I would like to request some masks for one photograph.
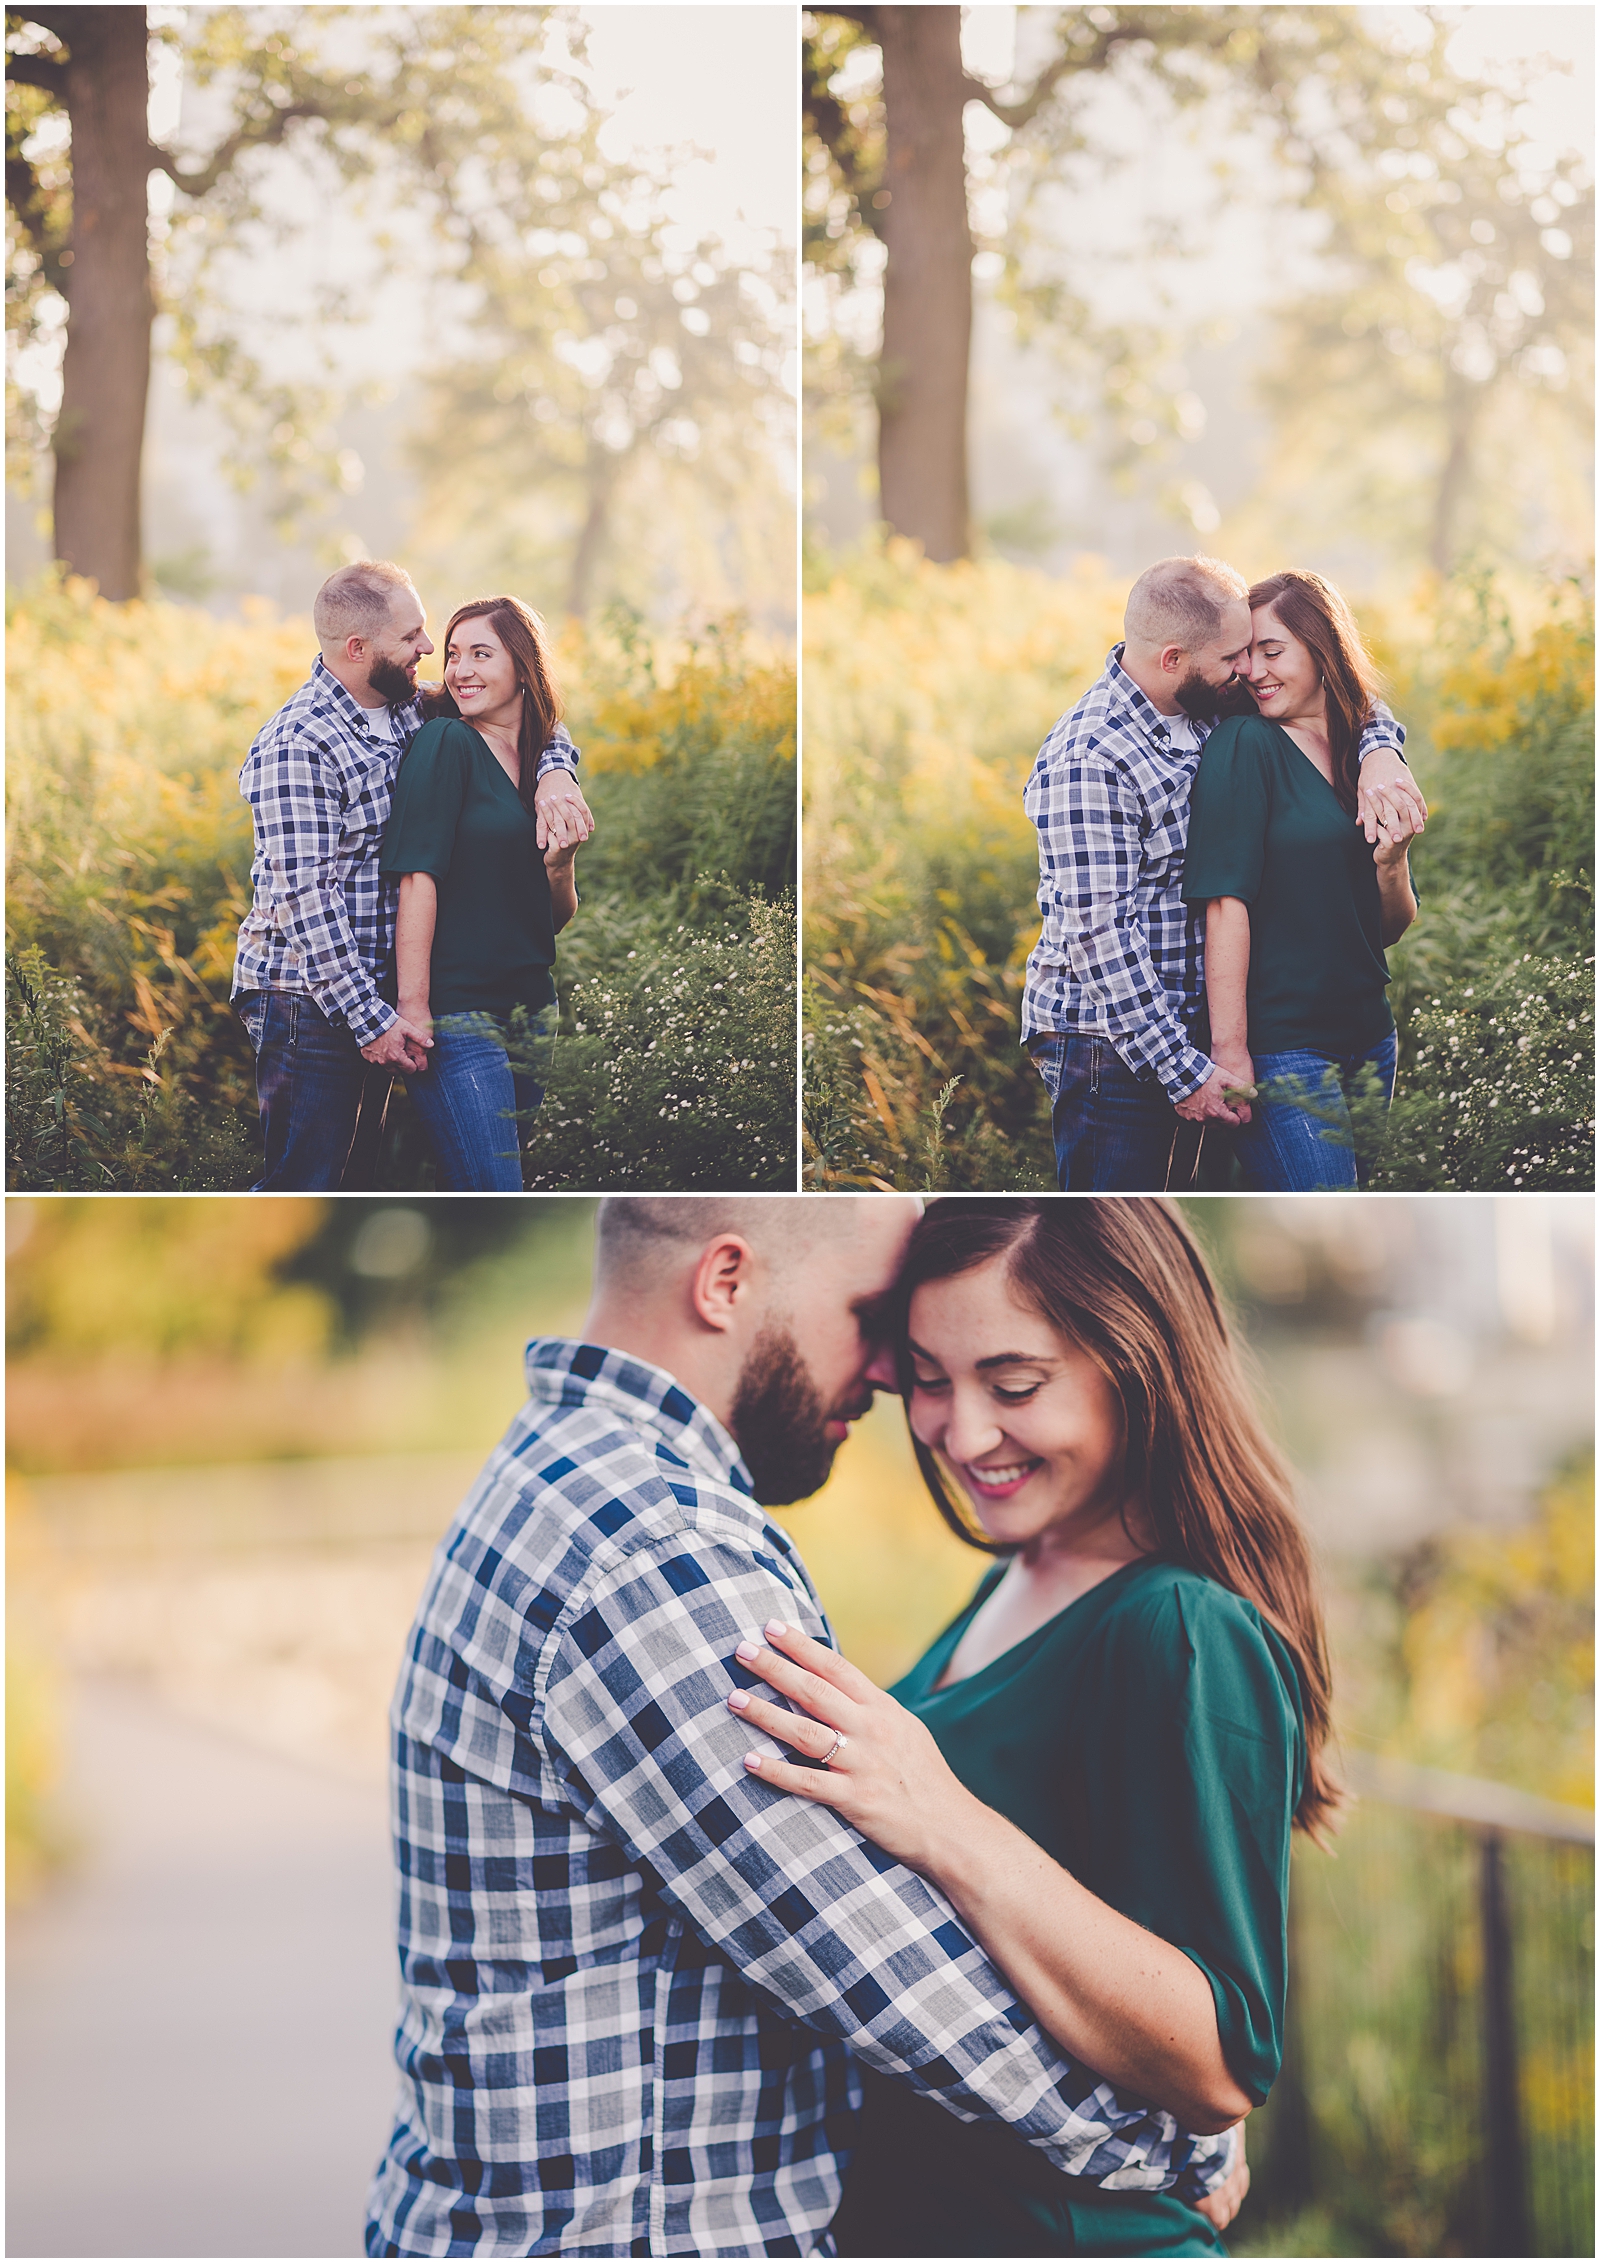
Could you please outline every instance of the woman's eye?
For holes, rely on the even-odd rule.
[[[1041,1387],[1038,1383],[1010,1388],[995,1386],[995,1396],[1004,1404],[1019,1404],[1031,1399]]]
[[[913,1389],[926,1395],[948,1390],[948,1380],[944,1378],[925,1378],[913,1376]]]

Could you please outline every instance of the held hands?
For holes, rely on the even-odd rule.
[[[564,769],[553,769],[537,782],[534,799],[537,847],[542,851],[570,847],[574,850],[591,836],[594,830],[594,819],[574,776]]]
[[[1191,1121],[1218,1120],[1235,1126],[1250,1122],[1251,1110],[1246,1100],[1236,1097],[1242,1081],[1246,1090],[1254,1087],[1253,1073],[1243,1080],[1225,1068],[1219,1060],[1204,1085],[1175,1105],[1177,1115]]]
[[[1375,818],[1375,829],[1368,829],[1368,840],[1375,840],[1374,859],[1380,872],[1404,869],[1411,841],[1424,830],[1424,820],[1417,813],[1414,803],[1397,795],[1391,801],[1386,798],[1379,806]]]
[[[1407,830],[1398,834],[1403,855],[1405,841],[1424,830],[1428,807],[1409,770],[1397,755],[1380,747],[1360,763],[1356,823],[1363,828],[1367,841],[1375,846],[1390,836],[1403,816]]]
[[[379,1038],[360,1048],[363,1058],[374,1066],[391,1066],[415,1075],[426,1068],[427,1052],[434,1044],[431,1019],[424,1007],[415,1019],[402,1011]]]
[[[799,1715],[749,1691],[735,1690],[726,1703],[742,1721],[809,1760],[828,1760],[822,1770],[753,1752],[746,1757],[746,1769],[770,1787],[831,1806],[890,1855],[930,1876],[937,1873],[939,1848],[961,1831],[964,1811],[976,1804],[948,1767],[925,1725],[837,1654],[788,1624],[773,1620],[765,1628],[768,1649],[748,1640],[737,1648],[738,1663],[803,1708]]]

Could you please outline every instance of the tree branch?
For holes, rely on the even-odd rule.
[[[35,87],[53,95],[58,99],[64,99],[67,73],[65,63],[43,55],[23,53],[13,53],[6,56],[6,76],[15,83]]]

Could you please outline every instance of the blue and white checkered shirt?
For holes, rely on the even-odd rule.
[[[799,2256],[825,2254],[860,2095],[851,2054],[931,2095],[961,2119],[1002,2119],[1064,2171],[1121,2189],[1209,2190],[1231,2166],[1230,2138],[1196,2138],[1059,2055],[937,1894],[825,1807],[772,1792],[742,1765],[754,1732],[727,1711],[736,1644],[778,1614],[832,1639],[793,1541],[756,1506],[737,1446],[663,1371],[596,1345],[543,1339],[528,1348],[529,1397],[437,1550],[392,1706],[401,1989],[398,2116],[369,2197],[368,2255]]]
[[[1214,1065],[1188,1038],[1203,993],[1203,918],[1181,898],[1191,787],[1209,724],[1163,716],[1120,665],[1120,643],[1109,653],[1105,672],[1047,736],[1029,776],[1023,804],[1039,835],[1041,935],[1027,963],[1021,1038],[1060,1031],[1108,1039],[1132,1073],[1156,1079],[1174,1103],[1200,1089]],[[1401,750],[1405,731],[1380,703],[1361,738],[1361,758],[1381,746]]]
[[[371,1043],[396,1020],[395,1010],[377,994],[393,947],[398,881],[379,874],[379,855],[399,762],[424,719],[416,699],[387,711],[394,737],[374,729],[371,716],[317,656],[311,677],[258,733],[240,773],[240,792],[252,804],[254,824],[253,901],[239,932],[232,996],[268,989],[309,994],[329,1021],[347,1026],[358,1046]],[[559,723],[538,764],[541,777],[554,768],[576,770],[579,753]]]

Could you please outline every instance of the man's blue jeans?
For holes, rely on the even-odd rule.
[[[514,1070],[505,1032],[493,1015],[479,1012],[443,1016],[434,1022],[434,1045],[424,1072],[406,1077],[408,1097],[422,1121],[435,1157],[440,1190],[522,1192],[520,1119],[523,1126],[543,1100],[542,1084],[519,1063]],[[536,1019],[530,1023],[530,1035],[537,1041],[543,1027]]]
[[[1185,1158],[1198,1136],[1178,1116],[1160,1083],[1134,1076],[1108,1039],[1056,1032],[1030,1040],[1029,1051],[1052,1099],[1052,1127],[1059,1185],[1062,1191],[1160,1192],[1186,1174]]]
[[[256,1055],[256,1086],[266,1154],[264,1171],[251,1191],[325,1191],[372,1188],[394,1070],[369,1066],[347,1028],[331,1023],[307,994],[263,989],[242,994],[236,1005]]]
[[[1278,1086],[1283,1097],[1254,1102],[1251,1122],[1235,1134],[1235,1149],[1244,1183],[1252,1191],[1352,1190],[1367,1183],[1381,1137],[1379,1111],[1386,1112],[1394,1092],[1398,1042],[1393,1031],[1369,1051],[1344,1057],[1306,1049],[1253,1057],[1258,1087]],[[1368,1105],[1352,1114],[1351,1102],[1365,1093]]]

